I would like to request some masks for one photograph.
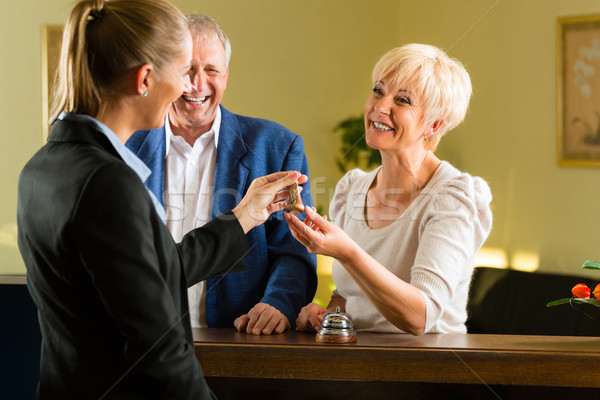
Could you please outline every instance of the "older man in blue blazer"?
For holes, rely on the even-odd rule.
[[[254,179],[276,171],[295,170],[308,175],[308,167],[302,138],[279,124],[270,121],[233,114],[220,105],[226,86],[231,48],[226,35],[216,21],[207,16],[188,15],[195,44],[189,76],[194,90],[170,105],[164,128],[136,132],[126,144],[151,168],[152,173],[146,183],[166,208],[168,228],[177,242],[186,233],[236,206]],[[247,233],[250,249],[244,260],[250,270],[208,280],[189,289],[190,318],[193,327],[235,327],[240,331],[256,334],[282,333],[292,327],[302,306],[311,301],[317,286],[315,257],[292,237],[283,214],[275,214],[264,224]],[[308,182],[301,194],[303,203],[309,207],[313,205]]]

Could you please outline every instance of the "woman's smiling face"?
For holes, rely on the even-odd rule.
[[[423,119],[424,111],[419,96],[408,88],[393,88],[386,84],[386,78],[375,83],[371,94],[367,100],[365,107],[365,120],[366,140],[368,145],[375,149],[394,152],[403,148],[408,148],[423,140],[423,135],[426,129]]]

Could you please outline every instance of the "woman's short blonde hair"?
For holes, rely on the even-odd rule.
[[[398,89],[407,89],[416,94],[420,99],[420,104],[424,110],[423,121],[428,124],[443,120],[444,122],[432,139],[435,146],[442,135],[459,125],[463,120],[466,114],[472,92],[471,80],[463,65],[458,61],[449,57],[444,51],[434,46],[422,44],[408,44],[388,51],[378,62],[373,69],[372,78],[374,84],[382,80],[390,87]]]

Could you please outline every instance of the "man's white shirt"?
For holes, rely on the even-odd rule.
[[[205,224],[210,221],[212,196],[217,149],[222,111],[218,108],[216,117],[210,130],[199,137],[191,147],[183,137],[173,135],[167,115],[165,123],[166,145],[165,172],[165,205],[168,228],[176,242],[180,242],[185,234],[192,230]],[[206,312],[206,280],[188,288],[188,298],[190,309],[190,318],[192,327],[207,327]]]

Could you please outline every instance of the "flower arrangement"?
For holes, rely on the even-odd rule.
[[[546,304],[547,307],[551,307],[567,303],[573,305],[573,303],[578,304],[590,304],[600,308],[600,284],[597,283],[593,291],[586,285],[581,283],[574,286],[572,290],[573,297],[569,298],[565,298],[553,301]],[[586,261],[581,267],[585,269],[600,269],[600,262],[596,261]],[[592,293],[595,298],[591,298]]]

